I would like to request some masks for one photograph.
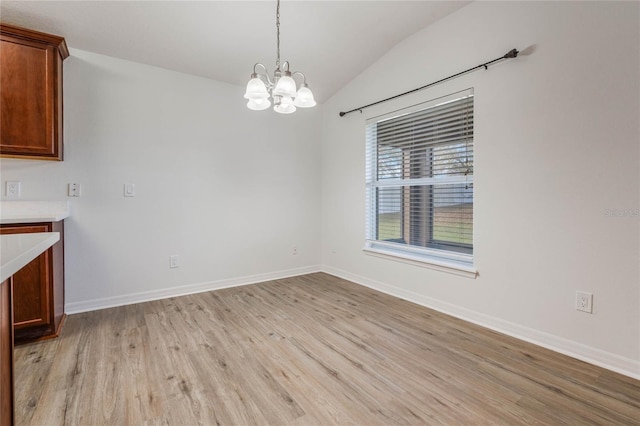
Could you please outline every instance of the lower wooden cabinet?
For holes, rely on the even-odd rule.
[[[64,310],[64,262],[63,221],[58,222],[0,225],[0,234],[36,233],[41,232],[60,232],[60,239],[57,243],[27,265],[13,276],[13,295],[14,337],[16,345],[59,336],[58,335],[65,317]]]

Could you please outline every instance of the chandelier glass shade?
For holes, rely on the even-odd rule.
[[[256,63],[246,88],[244,98],[248,100],[247,107],[252,110],[261,110],[268,109],[273,103],[275,112],[289,114],[295,112],[297,108],[309,108],[317,105],[314,97],[306,82],[306,78],[303,73],[297,71],[292,73],[289,68],[289,61],[282,63],[283,71],[280,67],[280,0],[277,0],[276,17],[277,41],[277,48],[276,69],[273,76],[273,80],[269,77],[267,69],[262,63]],[[298,75],[301,79],[299,89],[294,79]],[[257,71],[262,67],[262,72]]]

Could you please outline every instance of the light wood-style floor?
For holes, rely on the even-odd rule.
[[[213,425],[450,424],[640,424],[640,382],[369,289],[320,272],[305,276],[69,316],[61,338],[16,348],[17,418],[18,425],[161,425]]]

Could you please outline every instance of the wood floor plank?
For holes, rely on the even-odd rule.
[[[26,403],[16,407],[16,417],[22,419],[26,422],[32,418],[36,405],[44,390],[43,384],[50,373],[51,368],[58,350],[60,339],[53,339],[51,343],[46,345],[32,344],[19,346],[15,348],[15,363],[14,368],[16,381],[23,385],[15,387],[16,394],[15,397],[17,400],[26,401]]]
[[[640,382],[620,375],[327,274],[319,273],[69,316],[60,338],[16,348],[16,420],[18,425],[52,426],[59,425],[338,425],[565,424],[640,425]]]

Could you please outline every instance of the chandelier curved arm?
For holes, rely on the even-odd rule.
[[[297,71],[292,73],[292,78],[295,78],[296,75],[300,75],[302,78],[302,83],[301,87],[308,87],[306,80],[306,77],[302,72],[298,71]]]
[[[262,79],[268,87],[272,87],[274,84],[269,77],[268,72],[268,70],[264,64],[260,63],[255,63],[253,69],[253,73],[251,77],[252,78],[257,78],[255,77]],[[265,71],[262,73],[257,72],[257,67],[261,67]]]
[[[255,63],[253,69],[253,73],[256,74],[257,74],[257,68],[258,66],[262,67],[265,73],[268,73],[268,71],[265,65],[261,63]]]

